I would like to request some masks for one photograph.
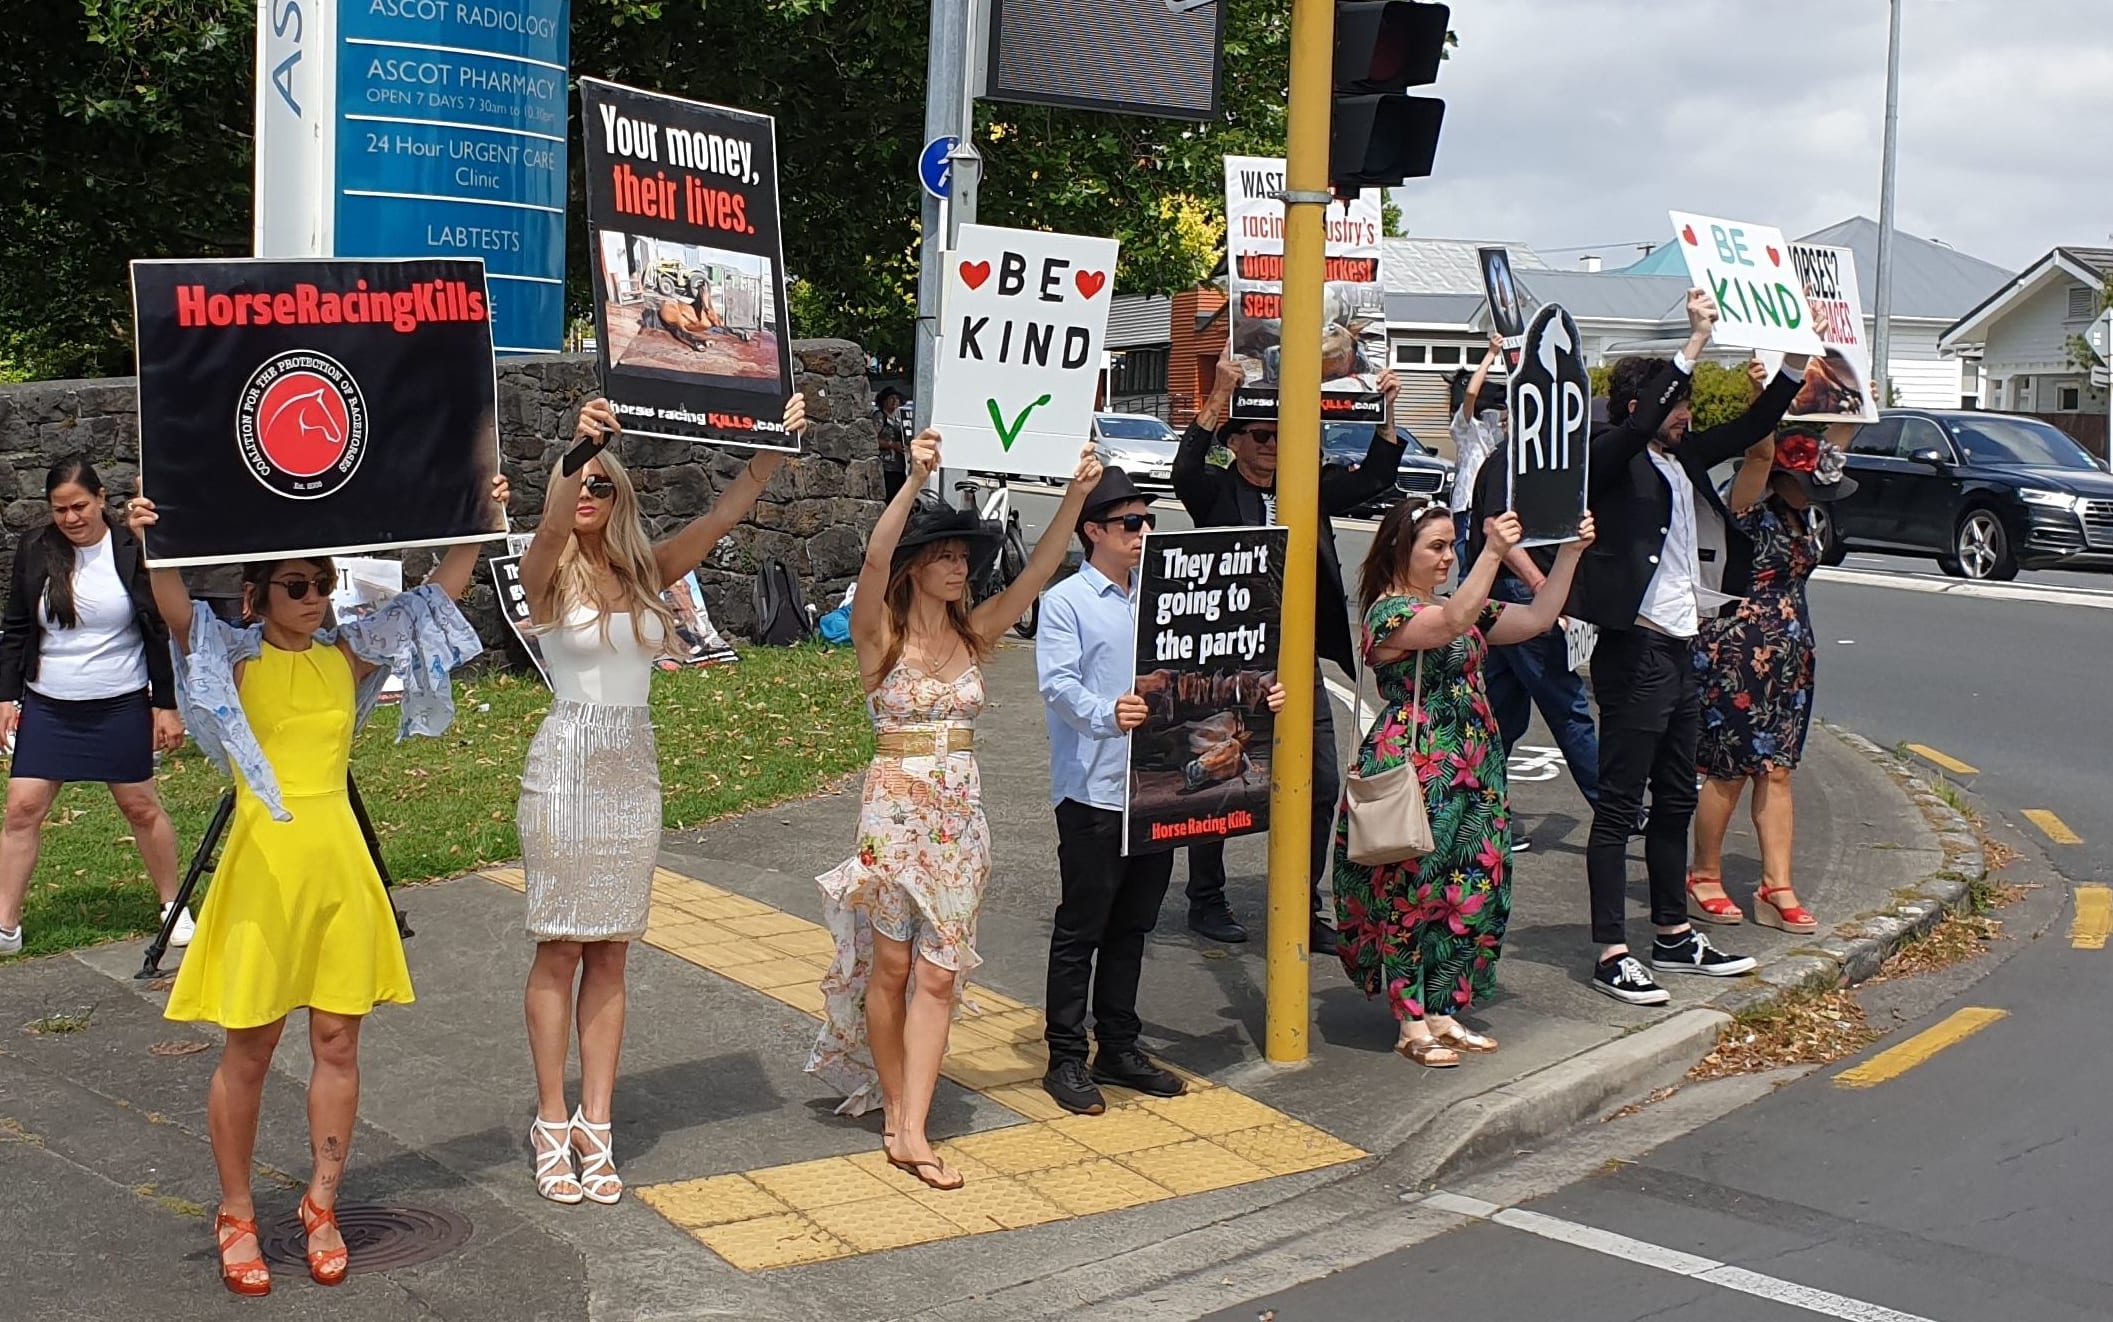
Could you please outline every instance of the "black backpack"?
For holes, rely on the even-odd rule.
[[[760,644],[789,647],[812,636],[813,620],[798,577],[782,559],[770,555],[761,561],[753,584],[754,623],[752,637]]]

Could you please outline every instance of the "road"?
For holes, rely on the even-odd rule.
[[[1907,1023],[1858,1059],[1809,1076],[1613,1169],[1581,1170],[1554,1193],[1499,1168],[1423,1202],[1424,1212],[1462,1214],[1449,1234],[1216,1314],[1224,1322],[1364,1319],[1775,1322],[1826,1316],[1865,1322],[1991,1322],[2113,1318],[2113,1260],[2102,1249],[2113,1161],[2097,1138],[2113,1076],[2113,1058],[2094,1048],[2113,1009],[2101,915],[2112,918],[2113,820],[2113,700],[2113,576],[2031,572],[2009,586],[1962,586],[1919,562],[1857,555],[1813,585],[1820,715],[1889,746],[1911,746],[1926,768],[1967,786],[1985,811],[2017,823],[2038,875],[2066,878],[2041,902],[2050,917],[2077,914],[2074,886],[2088,887],[2079,933],[2008,945],[2012,957],[1945,978],[1870,990]],[[1344,560],[1363,555],[1368,533],[1339,524]],[[1162,527],[1184,526],[1179,513],[1162,507]]]

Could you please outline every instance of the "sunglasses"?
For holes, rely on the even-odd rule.
[[[1273,430],[1251,429],[1244,433],[1249,439],[1258,444],[1265,445],[1276,445],[1278,438],[1278,433]]]
[[[1156,514],[1149,512],[1131,513],[1092,521],[1104,527],[1119,527],[1127,533],[1135,533],[1156,528]]]
[[[288,600],[298,602],[304,600],[312,587],[318,596],[328,597],[335,588],[335,577],[327,575],[319,575],[314,578],[276,578],[269,581],[281,589]]]
[[[598,500],[608,500],[612,498],[616,489],[613,481],[604,477],[589,477],[583,484],[585,492],[591,497]]]

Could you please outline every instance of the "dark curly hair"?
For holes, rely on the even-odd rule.
[[[1668,358],[1632,356],[1621,359],[1614,364],[1608,382],[1608,413],[1610,422],[1617,425],[1627,419],[1649,384],[1669,363]],[[1683,381],[1674,399],[1675,403],[1691,395],[1692,379]]]

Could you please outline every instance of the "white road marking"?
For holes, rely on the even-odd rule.
[[[1438,1192],[1418,1200],[1418,1205],[1503,1226],[1612,1257],[1847,1322],[1933,1322],[1928,1318],[1762,1274],[1586,1225],[1517,1208],[1504,1208],[1476,1199]]]
[[[1848,585],[1982,599],[2079,606],[2113,610],[2113,589],[2106,589],[2005,584],[1919,577],[1905,574],[1845,568],[1822,568],[1815,573],[1814,578]]]
[[[1377,713],[1365,703],[1361,695],[1349,686],[1331,677],[1323,677],[1328,691],[1334,699],[1354,715],[1357,739],[1361,740]]]

